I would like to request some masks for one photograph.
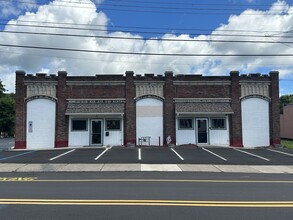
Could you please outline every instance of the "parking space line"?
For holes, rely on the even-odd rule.
[[[100,155],[95,158],[95,160],[97,160],[105,153],[110,149],[108,148],[106,148]]]
[[[206,151],[207,152],[208,152],[213,155],[225,161],[227,161],[227,159],[213,152],[202,147],[202,149]]]
[[[183,156],[182,158],[173,148],[171,150],[182,160],[184,160]]]
[[[138,160],[141,160],[141,148],[139,148],[138,151]]]
[[[76,150],[77,149],[73,149],[57,156],[50,159],[50,161],[54,160],[65,155],[70,153]]]
[[[254,154],[241,150],[234,148],[234,150],[247,154],[261,159],[268,161],[271,161],[269,159],[262,157],[258,155]]]
[[[4,160],[13,158],[28,154],[30,154],[38,151],[28,151],[30,152],[26,152],[19,154],[17,154],[15,155],[2,158],[0,158],[0,161],[3,161]]]
[[[266,149],[273,152],[275,152],[286,155],[291,156],[293,156],[293,154],[291,154],[284,152],[270,149]]]

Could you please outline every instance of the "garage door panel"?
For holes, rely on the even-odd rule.
[[[55,130],[56,108],[56,102],[46,99],[35,99],[27,103],[27,149],[40,148],[54,148],[55,142]]]
[[[242,111],[242,123],[243,143],[244,147],[252,147],[265,146],[269,146],[270,142],[269,129],[269,102],[265,100],[258,98],[251,98],[243,100],[241,103]]]

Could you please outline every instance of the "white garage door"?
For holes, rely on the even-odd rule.
[[[141,144],[145,145],[149,144],[152,145],[162,145],[163,141],[163,102],[159,100],[151,98],[147,98],[137,101],[136,106],[136,129],[137,145]],[[150,143],[148,143],[148,139],[141,139],[144,141],[141,143],[139,142],[139,138],[143,138],[144,137],[150,137]]]
[[[56,102],[46,99],[35,99],[27,103],[27,148],[31,149],[36,148],[54,148],[55,143],[55,126]]]
[[[243,143],[244,147],[248,147],[269,146],[270,142],[269,119],[269,102],[265,100],[258,98],[251,98],[243,100],[241,103],[242,111],[242,123]]]

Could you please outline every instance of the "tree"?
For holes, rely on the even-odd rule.
[[[6,91],[1,81],[0,82],[0,134],[6,136],[12,136],[14,135],[15,125],[15,103],[14,94],[9,94],[3,93]]]
[[[2,97],[3,96],[5,91],[6,91],[3,84],[2,83],[1,79],[0,82],[0,97]]]
[[[289,95],[284,95],[280,97],[280,113],[283,114],[283,106],[287,105],[288,104],[293,104],[293,94]]]

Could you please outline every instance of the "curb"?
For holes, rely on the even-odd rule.
[[[10,163],[0,163],[0,173],[15,172],[19,173],[38,172],[203,172],[226,173],[255,173],[278,174],[293,174],[293,165],[286,166],[282,165],[273,165],[269,166],[265,165],[228,165],[194,164],[32,164]]]

